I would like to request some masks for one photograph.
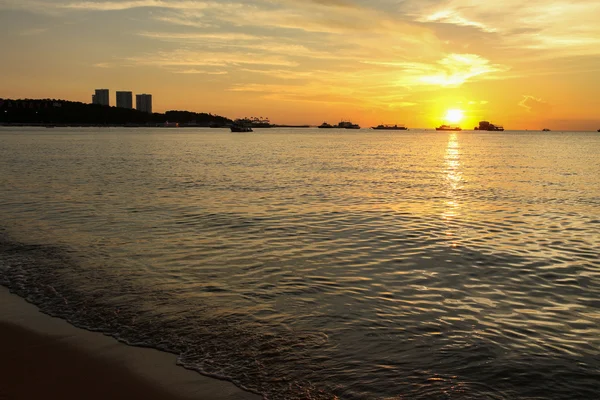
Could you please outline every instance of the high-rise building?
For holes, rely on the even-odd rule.
[[[143,112],[152,113],[152,95],[148,94],[139,94],[137,95],[136,96],[136,109]]]
[[[130,91],[117,91],[116,94],[116,106],[120,108],[126,108],[131,109],[133,108],[132,101],[132,92]]]
[[[110,105],[109,98],[109,89],[96,89],[95,91],[95,95],[93,95],[92,100],[93,100],[93,104],[98,104],[108,106]]]

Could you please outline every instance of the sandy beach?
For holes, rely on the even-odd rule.
[[[227,382],[204,376],[177,366],[175,356],[155,350],[128,346],[102,334],[75,328],[65,321],[42,314],[31,304],[0,287],[0,388],[0,400],[57,398],[64,399],[154,399],[259,400],[260,396],[246,392]]]

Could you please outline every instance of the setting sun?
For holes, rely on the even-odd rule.
[[[460,123],[464,117],[464,113],[463,110],[455,109],[451,109],[446,111],[445,120],[451,123]]]

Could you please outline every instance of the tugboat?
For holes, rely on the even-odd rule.
[[[360,126],[351,122],[347,121],[341,121],[337,126],[337,128],[350,129],[360,129]]]
[[[325,129],[329,129],[334,128],[334,126],[330,124],[326,123],[328,122],[323,122],[322,124],[318,126],[318,128]]]
[[[406,126],[402,125],[399,126],[395,124],[396,125],[385,125],[381,124],[375,127],[371,127],[371,129],[380,130],[408,130],[408,128]]]
[[[504,131],[504,127],[502,126],[493,124],[487,121],[479,121],[479,126],[474,128],[474,130],[487,131]]]
[[[461,131],[462,129],[458,126],[441,125],[440,127],[436,127],[436,131]]]

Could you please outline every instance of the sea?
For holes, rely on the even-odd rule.
[[[257,129],[252,133],[232,133],[225,129],[173,128],[20,128],[0,127],[0,283],[51,315],[63,318],[76,326],[105,333],[131,345],[151,347],[176,354],[181,366],[232,382],[267,399],[432,400],[441,399],[600,399],[600,134],[593,132],[461,132],[292,129]]]

